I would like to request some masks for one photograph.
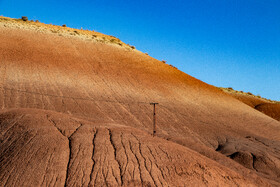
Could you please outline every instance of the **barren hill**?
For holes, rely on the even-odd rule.
[[[160,138],[150,136],[148,133],[129,127],[116,124],[95,124],[88,121],[82,120],[66,115],[48,111],[25,109],[15,109],[2,112],[0,115],[2,122],[2,131],[5,133],[1,147],[2,149],[2,155],[10,155],[7,157],[1,157],[1,185],[6,186],[12,186],[20,184],[24,186],[64,186],[89,186],[93,185],[100,186],[138,186],[142,184],[145,186],[159,186],[206,185],[213,185],[230,186],[238,184],[254,184],[255,182],[251,179],[248,180],[239,174],[187,148]],[[259,184],[268,185],[260,180]]]
[[[264,98],[259,97],[261,96],[256,96],[251,93],[245,93],[247,92],[233,90],[232,88],[218,88],[220,89],[227,93],[228,93],[235,98],[246,104],[255,109],[279,121],[280,121],[280,102],[276,101],[269,100]]]
[[[255,109],[256,109],[279,121],[280,121],[280,104],[278,103],[279,104],[271,103],[262,103],[264,104],[260,104],[256,106],[255,105]]]
[[[34,185],[82,186],[101,185],[137,185],[168,186],[185,184],[210,185],[279,185],[280,171],[280,122],[258,111],[239,101],[215,87],[194,78],[166,64],[123,44],[119,44],[107,39],[101,40],[95,38],[91,32],[74,32],[70,29],[49,27],[40,23],[31,23],[0,18],[0,108],[2,109],[0,121],[1,127],[0,177],[1,185],[23,185],[27,186]],[[159,102],[157,110],[157,137],[152,137],[152,108],[149,102]]]

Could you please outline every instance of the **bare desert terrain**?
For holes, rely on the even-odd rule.
[[[234,96],[199,80],[169,65],[147,55],[113,37],[90,31],[77,30],[66,27],[55,26],[0,17],[0,123],[1,127],[0,142],[0,186],[280,186],[280,139],[279,104],[275,103],[257,101],[250,98],[242,101]],[[149,102],[157,102],[157,135],[152,137],[153,109]]]

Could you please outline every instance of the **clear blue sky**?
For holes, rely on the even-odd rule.
[[[141,0],[137,1],[129,0],[48,0],[37,1],[33,0],[0,0],[0,15],[9,17],[18,18],[24,15],[32,19],[59,25],[65,24],[70,27],[88,29],[116,36],[126,43],[133,45],[138,49],[160,60],[164,60],[185,72],[203,81],[216,86],[231,87],[238,90],[249,91],[255,94],[259,94],[264,97],[280,101],[280,0],[274,0],[162,0]]]

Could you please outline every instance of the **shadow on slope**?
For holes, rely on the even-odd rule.
[[[104,124],[101,126],[67,115],[48,111],[29,109],[17,109],[2,111],[0,115],[1,132],[0,173],[1,186],[11,186],[15,185],[22,186],[91,186],[95,185],[100,186],[133,186],[138,185],[151,186],[208,185],[232,186],[239,185],[247,185],[251,184],[260,185],[269,185],[265,181],[252,175],[252,179],[246,179],[239,174],[183,146],[150,135],[134,128],[113,124]]]
[[[256,106],[255,105],[255,109],[256,109],[269,116],[279,121],[280,121],[280,104],[274,103],[262,103],[264,104],[260,104]]]
[[[270,100],[253,95],[253,94],[240,91],[233,90],[232,88],[218,88],[225,92],[229,94],[240,101],[249,106],[271,117],[272,118],[277,120],[280,121],[280,104],[279,102]]]

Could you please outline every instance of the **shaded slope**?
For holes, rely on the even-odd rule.
[[[237,99],[244,103],[253,108],[256,108],[254,107],[260,104],[268,103],[272,103],[268,101],[261,98],[258,98],[253,96],[247,95],[237,94],[231,93],[232,96]]]
[[[227,93],[228,93],[235,98],[246,104],[251,107],[271,117],[276,120],[280,121],[280,115],[279,102],[266,99],[262,98],[259,96],[257,96],[239,91],[234,90],[231,88],[218,88],[220,89]]]
[[[244,171],[239,167],[232,163],[230,159],[220,154],[220,152],[228,156],[246,150],[251,154],[272,158],[273,162],[265,162],[263,168],[269,167],[269,173],[261,169],[254,170],[260,175],[279,182],[279,139],[280,123],[240,102],[214,87],[204,83],[140,52],[115,45],[101,43],[94,40],[87,40],[80,35],[76,37],[60,35],[55,33],[41,32],[28,27],[18,28],[7,23],[0,23],[0,105],[1,109],[18,108],[33,108],[51,110],[71,114],[77,117],[87,119],[93,123],[102,125],[110,123],[115,123],[136,128],[151,133],[152,111],[149,102],[154,101],[160,103],[157,114],[158,120],[158,136],[168,139],[190,148],[204,155],[237,172]],[[247,137],[268,141],[269,144],[257,141],[250,141]],[[234,148],[229,151],[221,151],[228,145]],[[245,167],[251,162],[250,158],[247,163],[242,163]],[[257,149],[248,149],[253,146]]]
[[[274,103],[261,103],[263,104],[258,104],[260,105],[255,106],[255,110],[256,109],[273,118],[279,121],[280,121],[280,104]]]
[[[74,118],[70,116],[48,111],[24,109],[20,109],[4,111],[0,115],[1,133],[0,172],[1,186],[80,186],[121,186],[121,185],[168,186],[196,185],[201,186],[215,185],[228,186],[267,185],[269,184],[255,175],[247,173],[250,179],[246,179],[238,173],[234,172],[187,148],[150,135],[136,129],[115,124],[97,125],[87,121]]]

